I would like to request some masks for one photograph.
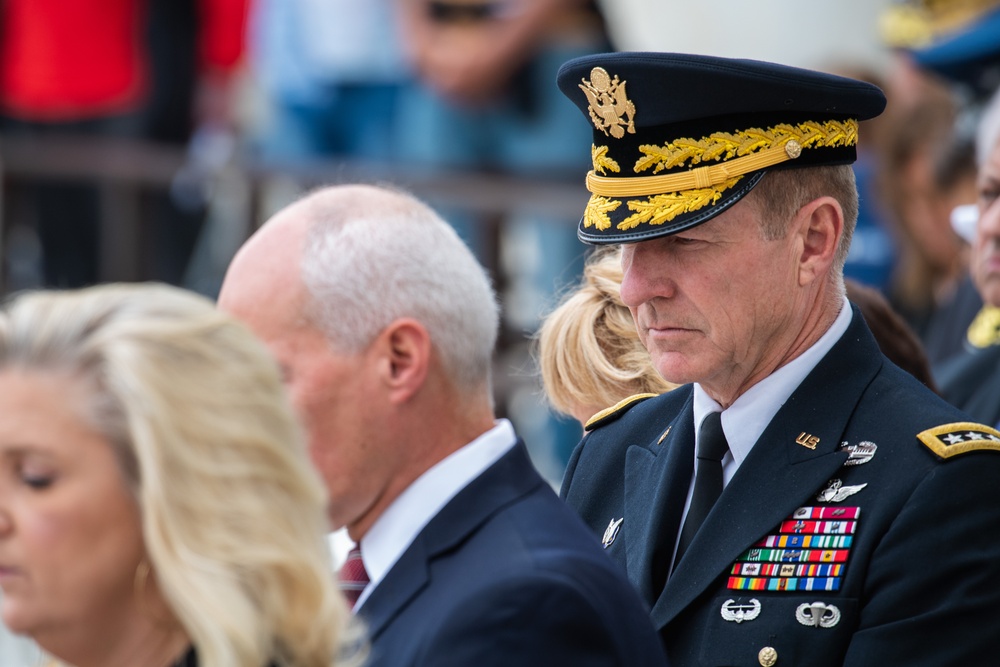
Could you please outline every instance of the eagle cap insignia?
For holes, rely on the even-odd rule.
[[[616,74],[613,78],[602,67],[596,67],[591,70],[590,80],[582,79],[580,86],[589,101],[589,116],[597,129],[618,139],[622,138],[626,132],[635,134],[634,117],[636,110],[634,104],[627,98],[625,81],[620,81]],[[627,117],[627,122],[623,117]]]

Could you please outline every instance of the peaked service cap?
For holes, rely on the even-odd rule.
[[[563,64],[556,78],[560,89],[594,125],[592,153],[593,168],[586,178],[591,197],[577,231],[581,241],[597,244],[628,243],[673,234],[706,222],[744,197],[770,169],[854,163],[859,121],[879,115],[887,103],[881,89],[869,83],[800,68],[759,61],[673,53],[622,52],[584,56]]]
[[[914,62],[919,66],[968,89],[976,99],[986,99],[1000,87],[1000,3],[995,3],[958,29],[938,35],[930,43],[912,50]]]

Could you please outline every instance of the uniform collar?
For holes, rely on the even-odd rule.
[[[810,348],[753,386],[742,395],[727,409],[722,412],[722,426],[730,448],[730,454],[724,464],[731,458],[730,465],[725,465],[725,482],[729,481],[780,408],[796,389],[843,335],[849,326],[852,318],[852,309],[845,296],[840,312],[832,325]],[[694,384],[693,410],[695,434],[708,413],[722,410],[721,406],[705,392],[699,384]]]

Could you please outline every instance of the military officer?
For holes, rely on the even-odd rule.
[[[578,230],[583,242],[623,245],[623,296],[656,368],[666,380],[687,385],[658,397],[626,401],[595,416],[569,462],[561,494],[584,518],[644,597],[674,666],[811,665],[943,665],[992,663],[1000,654],[1000,503],[995,497],[1000,477],[1000,432],[972,421],[883,357],[859,312],[845,297],[842,269],[859,207],[853,173],[859,121],[878,115],[886,104],[881,90],[867,83],[769,63],[677,54],[619,53],[574,59],[561,69],[558,84],[594,126],[593,169],[586,177],[591,196]]]

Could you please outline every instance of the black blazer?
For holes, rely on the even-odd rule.
[[[624,519],[607,552],[627,569],[629,578],[649,605],[674,667],[761,664],[827,666],[941,665],[984,664],[1000,654],[1000,505],[996,490],[1000,482],[999,433],[979,426],[885,359],[856,309],[849,330],[781,407],[729,484],[663,588],[674,544],[693,467],[692,387],[686,386],[636,405],[588,435],[573,453],[561,493],[598,535],[604,532],[610,519]],[[835,590],[807,590],[806,572],[784,582],[784,590],[739,590],[734,571],[746,573],[746,565],[800,565],[801,549],[767,552],[757,546],[803,506],[846,518],[859,512],[848,547],[830,555],[841,566]],[[943,456],[969,447],[968,452],[942,458],[922,441],[933,442]],[[923,432],[947,424],[936,437]],[[768,586],[782,587],[777,574]],[[778,557],[777,564],[756,559]]]
[[[371,645],[370,666],[401,667],[411,665],[470,667],[539,665],[650,667],[666,665],[663,651],[644,606],[617,564],[607,557],[598,542],[574,512],[564,505],[533,467],[521,442],[456,495],[426,526],[357,611],[368,628]]]

